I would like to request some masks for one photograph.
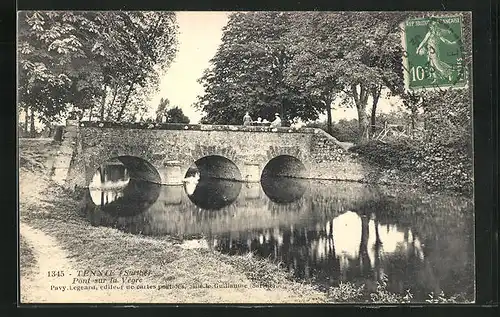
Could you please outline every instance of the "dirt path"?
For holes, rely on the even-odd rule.
[[[141,291],[124,292],[103,290],[70,290],[70,287],[83,284],[73,284],[73,280],[77,275],[77,271],[74,265],[68,259],[68,255],[64,250],[60,248],[56,240],[39,230],[31,227],[22,223],[20,225],[20,231],[23,237],[33,247],[33,251],[37,262],[33,273],[28,276],[21,276],[21,285],[22,303],[84,303],[125,302],[151,302],[151,294]],[[66,273],[63,277],[49,277],[49,271],[62,271]]]
[[[69,288],[79,284],[73,284],[73,279],[77,274],[77,265],[68,260],[67,252],[58,246],[58,241],[44,233],[25,224],[21,223],[20,227],[21,233],[29,245],[33,246],[33,251],[37,262],[30,276],[21,276],[21,303],[28,303],[260,303],[301,302],[301,294],[280,289],[244,288],[173,289],[155,290],[77,290]],[[231,272],[234,278],[242,285],[248,285],[250,281],[242,274]],[[48,271],[65,271],[65,277],[48,277]],[[233,270],[228,266],[228,272]],[[321,295],[317,299],[321,302]]]
[[[171,263],[176,267],[159,272],[166,275],[173,274],[169,271],[186,271],[186,278],[195,280],[200,277],[192,272],[201,272],[208,276],[208,280],[215,281],[222,280],[217,274],[221,273],[225,276],[230,276],[230,280],[233,285],[243,285],[247,287],[235,288],[212,288],[132,289],[126,289],[126,284],[119,283],[114,285],[123,286],[123,289],[108,290],[104,288],[112,284],[107,282],[100,284],[90,280],[90,284],[73,283],[78,274],[78,270],[86,268],[86,260],[74,261],[58,240],[42,231],[34,228],[26,223],[28,215],[35,216],[42,214],[53,212],[53,202],[47,199],[46,191],[50,186],[48,178],[43,172],[23,171],[19,184],[20,202],[22,206],[20,210],[20,234],[32,251],[35,260],[29,271],[21,276],[20,286],[21,294],[21,303],[121,303],[125,304],[136,303],[273,303],[286,302],[291,303],[304,302],[304,293],[299,290],[254,288],[244,272],[240,272],[228,264],[212,259],[220,272],[206,271],[204,264],[207,259],[198,258],[195,253],[191,255],[193,259],[180,258]],[[307,298],[311,302],[323,302],[324,294],[315,292]],[[47,151],[38,157],[40,162],[50,156],[54,149],[46,147]],[[77,288],[85,285],[96,285],[97,289],[93,290],[83,290]],[[64,276],[49,276],[49,271],[64,271]],[[143,285],[157,286],[158,281],[150,280]],[[171,248],[176,246],[165,244],[161,248]],[[72,230],[62,224],[61,230]],[[118,255],[116,262],[122,261]],[[106,266],[97,269],[107,270]],[[123,245],[125,253],[127,245]],[[100,253],[92,256],[100,257]],[[196,258],[200,261],[190,261]],[[190,245],[196,249],[197,245]]]
[[[21,275],[21,285],[20,285],[23,302],[28,303],[70,302],[76,298],[78,302],[90,300],[83,293],[79,292],[75,295],[68,292],[57,291],[51,290],[51,286],[71,284],[72,276],[58,277],[49,277],[48,272],[54,270],[58,270],[66,272],[70,272],[74,271],[72,266],[67,260],[66,252],[59,247],[55,239],[45,234],[39,230],[32,228],[25,224],[20,223],[20,232],[29,245],[33,246],[33,251],[37,262],[33,274],[27,277]]]

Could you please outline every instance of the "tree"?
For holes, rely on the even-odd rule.
[[[289,85],[285,82],[284,73],[291,58],[290,52],[284,35],[288,30],[290,26],[291,13],[275,12],[251,12],[247,13],[234,13],[230,15],[228,23],[224,30],[222,42],[211,62],[211,67],[206,70],[199,81],[204,87],[204,95],[198,97],[197,107],[207,113],[201,121],[206,123],[239,124],[245,112],[249,111],[252,116],[272,119],[276,112],[281,113],[283,120],[290,120],[299,117],[305,120],[318,118],[318,110],[321,106],[314,97],[296,87]]]
[[[358,23],[352,26],[352,31],[357,30],[356,36],[368,33],[366,37],[361,41],[354,43],[354,47],[363,52],[358,59],[358,71],[367,72],[365,82],[361,82],[358,78],[348,76],[347,79],[354,79],[351,83],[350,91],[358,111],[358,118],[360,123],[360,127],[358,142],[361,142],[375,132],[376,122],[376,111],[378,102],[383,88],[388,88],[391,93],[395,95],[403,93],[403,74],[402,61],[403,49],[400,43],[400,37],[401,35],[399,25],[408,15],[404,13],[376,13],[364,14],[362,19],[357,19]],[[371,133],[366,132],[367,124],[364,122],[366,110],[366,104],[368,100],[368,95],[372,96],[371,121],[370,119]],[[358,96],[357,88],[357,84],[360,87]]]
[[[101,110],[101,120],[104,120],[105,107],[107,107],[107,120],[113,120],[120,121],[124,118],[130,117],[126,110],[128,106],[137,107],[131,100],[141,99],[140,103],[144,104],[146,100],[157,90],[159,82],[159,76],[169,67],[177,51],[177,26],[174,12],[108,12],[99,16],[101,24],[117,31],[107,35],[95,44],[95,50],[101,55],[109,57],[109,65],[104,68],[107,81],[104,83]],[[117,14],[117,17],[106,16],[106,14]]]
[[[180,123],[189,124],[190,120],[187,116],[185,116],[182,110],[182,109],[177,106],[176,106],[166,111],[166,122],[169,123]]]
[[[287,34],[287,42],[291,44],[291,49],[293,52],[293,57],[285,73],[287,83],[303,91],[308,91],[311,95],[316,97],[322,105],[327,114],[327,129],[328,133],[332,134],[332,126],[331,105],[336,95],[341,92],[340,86],[338,82],[340,69],[338,69],[339,65],[336,61],[338,51],[335,47],[336,41],[325,42],[323,33],[317,33],[318,29],[324,29],[328,30],[332,29],[331,23],[335,21],[329,19],[321,14],[308,12],[306,13],[296,13],[293,22],[293,26]],[[315,42],[322,42],[322,45],[310,45]]]
[[[38,12],[22,12],[19,16],[19,91],[21,99],[30,107],[38,112],[42,119],[50,119],[67,110],[67,103],[74,103],[83,109],[89,107],[98,92],[97,84],[101,77],[99,70],[99,64],[103,60],[92,54],[90,39],[96,31],[95,25],[89,20],[89,16],[82,13],[62,12]]]
[[[374,96],[372,108],[375,113],[382,86],[395,90],[402,85],[402,70],[401,63],[402,49],[400,43],[399,23],[404,19],[405,15],[401,13],[335,12],[315,12],[300,15],[296,23],[296,34],[294,63],[296,66],[294,70],[289,72],[289,80],[309,89],[315,89],[319,95],[325,95],[330,98],[344,94],[349,100],[345,100],[344,105],[354,104],[358,112],[359,131],[358,142],[362,141],[367,135],[368,120],[366,112],[369,94]]]
[[[166,117],[166,112],[170,104],[170,102],[168,98],[161,98],[160,102],[157,107],[156,112],[156,122],[163,122],[165,115]]]
[[[372,87],[371,86],[371,91],[370,91],[372,99],[372,103],[370,121],[370,128],[371,126],[370,133],[370,137],[373,137],[375,133],[376,127],[376,112],[379,99],[381,95],[381,93],[383,86],[381,85],[376,85]]]
[[[121,120],[126,113],[126,108],[135,97],[148,98],[141,89],[157,86],[159,74],[169,66],[176,52],[176,42],[177,28],[174,12],[127,12],[123,11],[103,12],[20,12],[19,19],[19,94],[27,106],[36,110],[44,120],[49,120],[67,111],[69,105],[74,105],[87,112],[90,119],[96,106],[100,104],[99,115],[101,120],[107,119]]]
[[[411,128],[411,133],[413,138],[414,136],[414,132],[416,125],[417,118],[419,109],[421,109],[422,105],[422,99],[420,95],[420,94],[410,91],[408,91],[402,95],[403,104],[406,109],[410,110]]]

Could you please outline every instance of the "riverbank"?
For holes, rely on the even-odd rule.
[[[378,141],[372,141],[351,147],[349,151],[358,154],[359,159],[369,167],[370,172],[365,177],[369,183],[388,184],[404,184],[425,189],[428,193],[445,193],[472,198],[473,190],[473,169],[471,149],[467,143],[426,143],[419,141],[401,139],[386,142]]]
[[[406,302],[412,299],[386,292],[382,284],[374,294],[366,294],[361,286],[355,286],[347,283],[323,292],[311,284],[294,280],[291,274],[280,268],[279,264],[249,254],[230,256],[209,250],[195,241],[187,243],[176,237],[167,236],[157,237],[128,234],[112,228],[91,226],[86,219],[78,215],[79,202],[73,198],[73,194],[50,181],[47,173],[48,163],[58,147],[57,143],[34,140],[20,144],[21,158],[20,183],[21,261],[21,293],[23,302],[54,302],[169,303],[319,303],[372,301],[389,303]],[[117,287],[124,285],[124,289],[94,291],[85,289],[86,284],[75,283],[70,273],[78,275],[78,271],[108,271],[119,280]],[[140,269],[144,274],[133,286],[141,289],[125,289],[134,283],[123,283],[124,272],[131,272]],[[64,291],[49,288],[51,284],[58,287],[69,287]],[[58,272],[64,272],[65,276],[57,276]]]
[[[182,241],[167,237],[157,238],[127,234],[111,228],[93,227],[77,214],[78,202],[72,199],[69,193],[53,184],[39,173],[21,170],[20,175],[20,187],[21,191],[20,214],[21,228],[21,236],[23,240],[21,247],[22,258],[21,269],[26,277],[23,297],[28,301],[32,298],[40,298],[39,294],[32,294],[38,287],[32,287],[38,281],[47,281],[45,277],[48,273],[34,267],[50,267],[45,262],[53,261],[59,264],[52,268],[57,271],[63,270],[76,272],[86,270],[106,270],[116,272],[122,272],[128,270],[138,270],[149,271],[148,275],[141,278],[141,285],[155,288],[155,290],[122,290],[113,292],[112,296],[95,296],[94,301],[99,302],[197,302],[201,303],[218,302],[243,302],[266,303],[273,302],[320,303],[326,301],[326,294],[316,290],[311,285],[305,285],[289,280],[287,274],[271,263],[247,255],[238,257],[234,260],[217,252],[213,252],[206,249],[185,247]],[[81,302],[89,299],[89,295],[75,291],[70,301]],[[55,291],[48,293],[48,300],[61,299]],[[36,239],[29,240],[28,235],[22,233],[33,231]],[[48,237],[54,238],[50,243],[41,243]],[[32,252],[41,246],[50,249]],[[29,253],[39,255],[34,265],[34,256]],[[65,259],[53,259],[54,254]],[[169,287],[160,290],[160,286]]]

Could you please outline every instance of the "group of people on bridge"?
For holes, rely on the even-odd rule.
[[[247,111],[243,118],[243,125],[245,126],[249,126],[253,125],[260,126],[280,127],[282,126],[282,122],[279,113],[275,113],[275,119],[271,122],[267,121],[266,119],[262,120],[262,118],[258,117],[257,121],[253,121],[251,117]]]

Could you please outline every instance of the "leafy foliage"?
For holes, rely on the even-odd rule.
[[[169,123],[182,123],[189,124],[190,120],[183,112],[182,109],[176,106],[166,111],[166,122]]]
[[[472,112],[471,93],[469,89],[465,90],[457,90],[449,89],[444,91],[430,92],[425,94],[423,104],[426,135],[427,140],[433,143],[445,144],[458,143],[462,143],[469,148],[472,141]]]
[[[361,301],[364,295],[363,295],[364,286],[357,287],[351,283],[341,283],[336,287],[331,287],[328,291],[328,297],[329,301],[334,302],[357,302]]]
[[[418,175],[419,179],[425,184],[428,189],[435,190],[443,190],[441,189],[453,190],[467,194],[471,194],[473,185],[472,168],[472,159],[463,143],[445,144],[433,143],[429,143],[422,141],[403,141],[387,143],[376,141],[372,141],[365,144],[356,146],[350,149],[358,154],[372,164],[386,170],[396,170],[402,173],[409,172],[413,176]]]
[[[168,98],[161,98],[156,110],[156,122],[163,122],[167,110],[170,104],[170,102]]]
[[[213,66],[205,71],[204,75],[199,81],[205,89],[205,95],[199,96],[197,106],[206,113],[202,121],[206,123],[239,124],[245,112],[249,111],[251,116],[271,120],[276,112],[281,113],[282,119],[290,121],[298,117],[306,120],[318,118],[318,110],[323,107],[314,96],[286,83],[284,77],[292,53],[284,40],[285,34],[289,29],[293,13],[273,12],[232,13],[224,30],[222,42],[215,56],[211,61]]]
[[[364,284],[359,286],[349,282],[339,284],[338,286],[329,288],[328,293],[328,301],[334,303],[345,302],[343,303],[364,302],[391,304],[407,304],[413,302],[413,295],[410,290],[406,290],[405,295],[391,292],[387,289],[388,283],[388,275],[382,274],[380,281],[377,282],[377,287],[375,291],[367,292]],[[429,298],[425,301],[428,303],[436,304],[449,303],[464,303],[471,302],[462,293],[447,297],[442,291],[439,295],[432,293],[428,294]]]
[[[170,102],[168,98],[161,98],[156,110],[156,122],[161,123],[163,122],[168,123],[182,123],[189,124],[190,120],[187,116],[185,116],[181,108],[177,106],[170,108]]]
[[[124,118],[127,110],[134,112],[144,103],[144,98],[148,96],[143,89],[154,89],[158,83],[158,77],[170,64],[176,52],[176,40],[177,28],[174,12],[127,12],[123,11],[103,12],[63,12],[36,11],[19,13],[19,96],[22,104],[36,110],[43,120],[51,120],[68,111],[71,105],[86,111],[91,119],[93,110],[100,103],[100,120],[108,119],[120,120]],[[126,109],[132,102],[137,104],[131,109]]]
[[[344,105],[355,105],[358,110],[359,138],[364,137],[367,125],[366,107],[370,93],[374,94],[378,100],[382,86],[386,87],[395,92],[401,90],[403,77],[401,64],[402,58],[402,49],[400,44],[398,24],[406,17],[404,13],[350,12],[316,12],[314,13],[302,13],[296,20],[293,36],[296,41],[294,58],[291,63],[292,67],[288,71],[288,80],[298,85],[304,89],[312,89],[315,94],[322,96],[322,100],[329,106],[334,97],[341,97],[345,99]],[[332,118],[328,117],[329,125]]]
[[[330,134],[338,140],[342,142],[351,142],[353,143],[357,141],[358,135],[358,119],[345,120],[347,119],[342,119],[335,123],[334,123],[331,129],[332,130]],[[328,123],[326,122],[314,122],[307,124],[307,127],[319,128],[327,131],[327,127]]]
[[[388,280],[387,275],[382,274],[381,280],[377,284],[377,288],[376,292],[370,293],[371,301],[375,303],[410,303],[413,296],[408,289],[403,297],[399,294],[392,293],[387,290],[387,286]]]
[[[459,294],[448,297],[447,298],[443,291],[442,293],[435,295],[437,294],[431,293],[429,295],[429,299],[426,300],[427,303],[435,304],[452,303],[469,303],[470,301],[465,298],[463,298],[463,295]]]

